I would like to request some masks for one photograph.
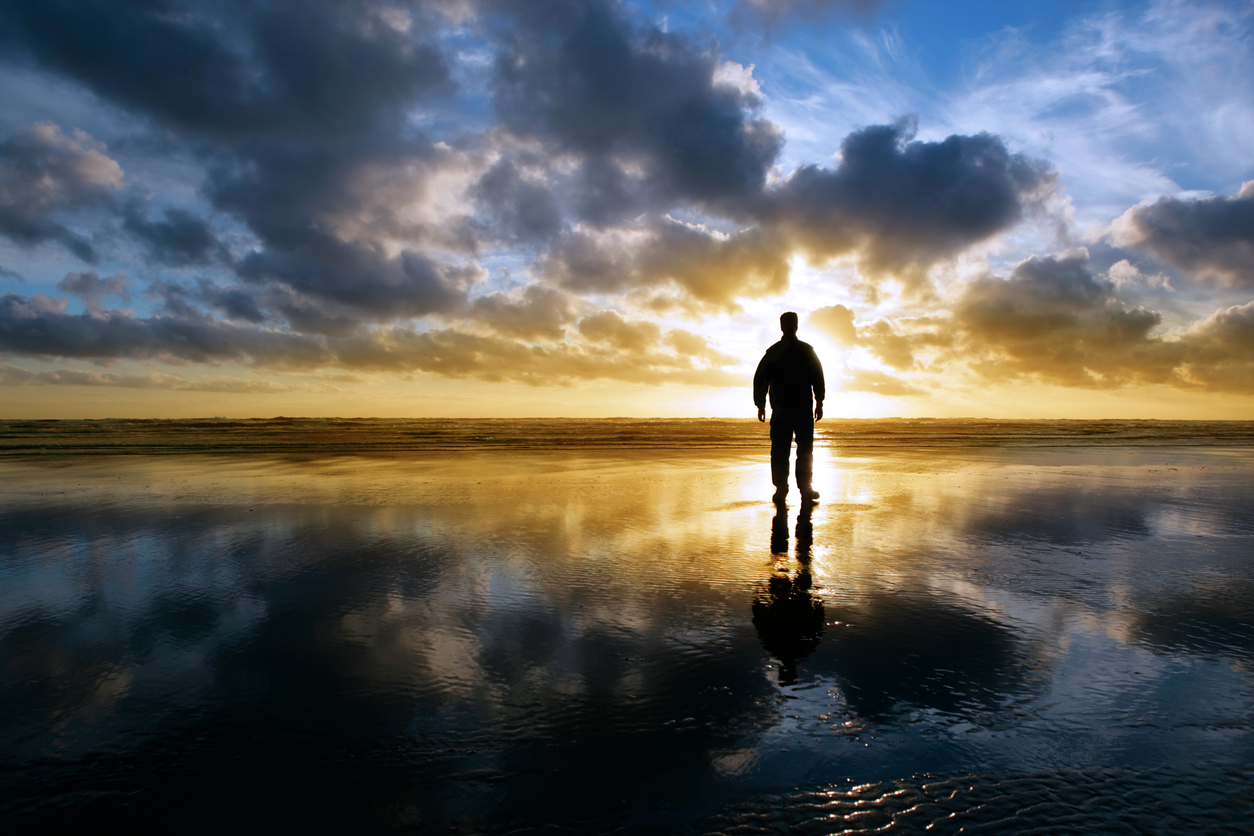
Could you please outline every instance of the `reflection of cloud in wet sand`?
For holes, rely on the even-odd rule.
[[[1254,581],[1247,579],[1226,584],[1221,588],[1202,589],[1146,597],[1130,616],[1127,629],[1131,639],[1161,654],[1185,653],[1192,656],[1211,657],[1232,656],[1243,660],[1248,664],[1254,664]]]
[[[931,708],[953,713],[994,708],[1040,683],[1032,672],[1037,664],[1027,653],[1027,647],[1012,630],[986,616],[948,602],[928,592],[908,590],[862,589],[855,601],[827,601],[825,609],[829,628],[820,648],[807,662],[807,671],[817,676],[833,676],[841,685],[849,706],[863,718],[883,718],[915,708]]]
[[[677,801],[687,793],[685,778],[709,769],[711,752],[726,750],[771,717],[761,707],[770,687],[758,674],[758,650],[750,643],[728,644],[727,627],[710,618],[712,611],[734,612],[705,595],[639,594],[649,582],[577,560],[590,541],[543,515],[509,542],[496,539],[506,520],[526,518],[526,508],[450,539],[441,512],[401,515],[389,508],[262,508],[240,513],[237,508],[183,509],[177,521],[167,513],[76,508],[0,517],[7,540],[43,562],[43,574],[66,579],[62,594],[22,613],[20,628],[0,631],[7,675],[46,683],[0,725],[6,737],[20,727],[42,729],[44,715],[77,718],[65,745],[79,755],[126,732],[140,740],[97,759],[69,785],[49,776],[40,792],[67,791],[176,758],[181,767],[150,779],[149,789],[203,804],[203,794],[230,790],[239,804],[293,802],[310,791],[344,799],[331,785],[356,771],[348,763],[372,764],[368,793],[408,800],[428,816],[463,817],[477,812],[464,796],[468,783],[493,783],[492,807],[535,818],[560,808],[565,816],[598,815],[620,804],[624,787]],[[124,665],[132,702],[101,701],[101,682]],[[75,571],[76,543],[90,543],[113,556],[85,572]],[[243,772],[216,773],[245,740],[259,754]],[[141,732],[154,718],[139,707],[157,703],[171,733],[153,738]],[[118,559],[126,544],[144,541],[146,553],[134,560]],[[198,789],[205,769],[220,777]],[[31,605],[37,577],[21,596]],[[543,578],[537,559],[552,572]]]
[[[1059,544],[1072,544],[1118,538],[1147,538],[1152,532],[1148,519],[1154,509],[1163,504],[1162,496],[1108,488],[1097,490],[1081,485],[1063,485],[1048,488],[1013,493],[991,501],[992,507],[986,507],[965,521],[965,532],[968,536],[988,541],[1013,540]]]
[[[966,722],[1013,704],[1034,713],[1055,699],[1069,723],[1020,724],[1020,743],[981,737],[977,745],[1017,763],[1033,734],[1041,751],[1067,752],[1071,741],[1109,734],[1107,705],[1143,691],[1144,645],[1169,661],[1251,657],[1250,590],[1236,582],[1249,560],[1232,547],[1226,568],[1194,544],[1198,527],[1212,545],[1232,534],[1250,495],[1231,476],[1101,492],[1044,466],[1012,480],[999,462],[932,465],[920,458],[828,462],[826,503],[794,516],[774,512],[765,460],[730,457],[713,463],[704,455],[666,458],[513,456],[509,459],[287,463],[222,461],[74,464],[71,476],[28,465],[21,479],[1,480],[0,610],[0,732],[11,795],[32,798],[104,791],[139,792],[136,810],[160,796],[201,812],[228,794],[239,810],[291,803],[305,823],[491,830],[483,822],[587,821],[606,831],[614,812],[679,809],[703,791],[720,804],[736,793],[800,785],[810,766],[794,760],[793,741],[828,752],[827,720],[793,718],[802,702],[820,716],[847,710],[862,728],[890,725],[908,740],[887,756],[874,746],[839,762],[840,775],[883,774],[911,762],[922,724],[900,721],[914,711],[949,713]],[[1220,663],[1175,689],[1174,695],[1232,687],[1230,667]],[[946,763],[974,769],[982,756],[954,741]],[[1160,732],[1182,752],[1194,744],[1165,726]],[[775,682],[763,673],[772,657],[784,663]],[[91,823],[91,805],[79,805],[71,819]],[[1208,713],[1229,723],[1228,702]]]

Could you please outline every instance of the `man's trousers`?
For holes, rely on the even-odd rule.
[[[814,420],[812,411],[800,412],[773,410],[770,421],[772,483],[775,487],[787,490],[790,452],[794,436],[797,447],[795,473],[798,490],[810,489],[812,481]]]

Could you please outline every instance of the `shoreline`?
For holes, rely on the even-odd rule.
[[[0,421],[0,459],[113,455],[276,455],[312,458],[343,456],[393,457],[419,454],[506,451],[681,451],[757,451],[769,444],[766,427],[752,419],[281,419],[227,420]],[[1106,420],[826,419],[816,425],[815,447],[841,452],[893,452],[904,448],[937,450],[1071,448],[1080,449],[1186,447],[1221,448],[1254,447],[1254,421],[1216,421]]]

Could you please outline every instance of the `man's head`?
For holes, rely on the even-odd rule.
[[[781,331],[787,335],[795,335],[798,329],[798,315],[794,312],[784,312],[780,318],[780,323]]]

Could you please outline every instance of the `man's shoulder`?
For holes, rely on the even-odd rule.
[[[797,339],[793,344],[796,348],[798,350],[813,357],[817,357],[817,353],[811,344]]]
[[[777,359],[781,356],[788,346],[785,341],[781,340],[769,347],[764,354],[763,359],[769,361]]]

